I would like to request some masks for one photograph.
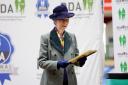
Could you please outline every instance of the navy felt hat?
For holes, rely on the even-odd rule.
[[[53,9],[53,14],[52,14],[48,17],[53,20],[59,19],[63,19],[73,17],[74,15],[74,13],[72,13],[68,12],[68,10],[65,4],[62,4],[58,6]]]

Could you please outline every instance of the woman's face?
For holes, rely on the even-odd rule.
[[[57,28],[57,30],[64,31],[67,26],[68,26],[69,21],[68,17],[67,19],[59,19],[55,20],[55,24]]]

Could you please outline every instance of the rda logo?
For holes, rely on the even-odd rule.
[[[128,64],[125,62],[121,62],[120,65],[121,72],[128,72]]]
[[[2,14],[9,13],[13,13],[14,12],[13,9],[12,5],[10,3],[8,6],[5,4],[1,4],[0,2],[0,13]]]
[[[92,10],[93,2],[93,0],[83,0],[84,9],[88,9],[90,12]]]
[[[21,12],[22,15],[24,13],[24,9],[25,9],[25,0],[15,0],[13,3],[10,2],[9,4],[7,2],[2,2],[0,3],[0,12],[1,14],[11,14],[11,13],[17,13],[17,12]],[[13,4],[15,5],[15,9],[14,8]],[[15,10],[16,10],[16,11]]]
[[[37,0],[36,6],[37,10],[37,15],[40,19],[41,18],[43,14],[44,17],[46,17],[48,16],[48,12],[49,4],[48,0]]]
[[[86,10],[89,11],[89,12],[92,11],[92,8],[93,8],[93,4],[94,3],[93,0],[83,0],[83,3],[81,4],[79,1],[78,2],[68,2],[68,3],[63,3],[64,4],[67,5],[69,11],[82,11],[83,9],[84,11]],[[83,5],[83,6],[82,6]]]
[[[15,0],[15,2],[16,12],[20,11],[22,15],[24,13],[25,5],[25,0]]]
[[[119,41],[121,46],[125,46],[126,44],[126,36],[124,35],[120,35],[119,37]]]
[[[124,8],[120,8],[118,11],[118,13],[119,19],[124,20],[126,15],[126,12]]]

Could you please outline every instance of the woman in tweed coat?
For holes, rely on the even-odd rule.
[[[54,8],[53,13],[53,14],[48,17],[54,21],[55,27],[50,31],[51,32],[41,36],[40,52],[38,60],[38,64],[40,67],[40,68],[44,69],[43,72],[40,85],[77,85],[77,81],[74,69],[74,65],[68,62],[68,60],[74,57],[79,54],[79,52],[77,48],[77,44],[75,35],[66,31],[65,30],[69,22],[69,18],[73,17],[74,15],[74,13],[69,13],[67,7],[63,4],[60,5]],[[83,66],[86,60],[86,58],[82,58],[84,59],[80,59],[75,65],[79,66]]]

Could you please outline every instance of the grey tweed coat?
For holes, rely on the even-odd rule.
[[[55,28],[49,33],[41,36],[40,51],[38,60],[38,64],[40,68],[44,69],[43,72],[41,80],[40,85],[63,85],[63,78],[64,70],[63,68],[57,69],[57,61],[63,59],[69,60],[70,59],[74,57],[79,54],[79,52],[77,48],[77,44],[75,35],[65,31],[64,36],[64,50],[61,46],[60,41],[57,35]],[[74,70],[74,66],[75,65],[71,64],[67,66],[66,69],[68,77],[68,85],[77,85],[77,81],[76,76]]]

